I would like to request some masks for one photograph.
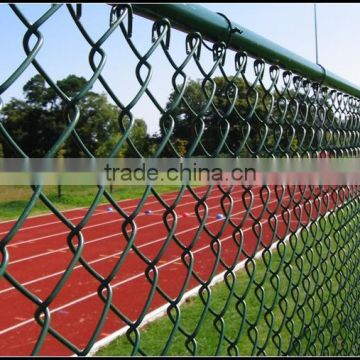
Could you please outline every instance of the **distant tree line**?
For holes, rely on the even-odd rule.
[[[67,118],[64,112],[65,104],[52,88],[48,86],[42,76],[36,75],[27,82],[23,88],[24,100],[13,98],[5,105],[0,114],[0,119],[9,133],[13,138],[30,157],[43,157],[68,125]],[[78,103],[80,110],[80,117],[76,126],[77,133],[90,152],[97,157],[107,157],[121,137],[119,122],[119,108],[109,103],[105,94],[98,94],[90,90]],[[86,84],[86,78],[71,75],[56,83],[69,98],[76,95]],[[148,136],[146,123],[143,119],[135,119],[133,128],[130,137],[134,144],[140,151],[144,151]],[[70,137],[63,145],[56,156],[62,157],[83,157],[84,153],[74,137]],[[1,149],[4,157],[12,157],[17,156],[10,146],[6,143],[5,139],[1,138]],[[116,155],[120,157],[132,156],[132,149],[125,143]]]
[[[260,86],[249,92],[243,79],[231,79],[238,90],[236,95],[235,86],[229,86],[229,81],[222,77],[213,78],[216,89],[212,95],[212,84],[203,85],[201,81],[190,80],[183,95],[183,99],[171,114],[174,124],[170,138],[173,148],[166,143],[160,156],[174,157],[174,149],[181,156],[185,156],[199,137],[201,140],[192,155],[204,155],[204,151],[214,152],[225,133],[226,140],[219,155],[231,152],[246,154],[257,153],[257,149],[265,138],[265,145],[268,149],[277,148],[279,144],[283,149],[290,145],[295,149],[298,141],[285,125],[283,132],[279,137],[279,127],[266,128],[263,120],[269,117],[292,121],[290,110],[284,118],[280,105]],[[27,82],[23,88],[24,96],[23,100],[13,98],[5,105],[0,113],[0,120],[13,138],[30,157],[43,157],[68,125],[64,102],[46,82],[41,75],[36,75]],[[95,157],[107,157],[123,135],[120,126],[121,111],[109,102],[106,95],[90,91],[79,101],[80,117],[75,129],[82,141]],[[147,125],[143,119],[135,119],[129,138],[140,154],[145,157],[154,155],[167,133],[167,125],[160,121],[160,133],[151,135],[147,133]],[[69,99],[79,93],[86,83],[86,78],[70,75],[64,79],[56,82]],[[56,155],[62,157],[83,157],[84,153],[72,135],[63,145]],[[126,141],[115,156],[119,157],[137,157],[137,154]],[[0,156],[11,157],[17,156],[4,139],[0,136]],[[168,110],[179,94],[175,91],[171,91],[165,110]],[[213,97],[213,102],[205,112],[201,111],[207,106],[209,95]],[[232,111],[228,111],[237,96]],[[316,136],[312,141],[317,142]]]

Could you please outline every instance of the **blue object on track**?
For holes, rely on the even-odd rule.
[[[152,211],[150,210],[146,210],[145,213],[146,214],[148,215],[152,213]]]
[[[216,218],[219,219],[224,219],[225,218],[223,214],[220,213],[216,215]]]
[[[107,210],[108,212],[112,212],[113,210],[113,208],[112,207],[108,207]]]

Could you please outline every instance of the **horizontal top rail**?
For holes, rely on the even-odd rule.
[[[154,19],[161,17],[167,17],[171,22],[173,27],[183,31],[188,31],[200,32],[205,39],[213,42],[218,41],[229,41],[229,48],[236,50],[243,50],[255,57],[260,57],[270,63],[292,71],[309,79],[359,98],[360,96],[360,87],[355,85],[331,72],[325,69],[320,65],[310,61],[245,28],[231,21],[231,28],[238,28],[242,32],[233,32],[229,39],[229,32],[230,30],[228,21],[222,16],[199,5],[191,4],[133,4],[134,12],[147,18]]]

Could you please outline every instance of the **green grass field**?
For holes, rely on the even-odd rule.
[[[313,224],[309,231],[304,228],[296,235],[292,235],[286,243],[282,243],[271,254],[267,252],[263,257],[247,262],[246,270],[242,269],[237,272],[234,288],[236,296],[230,296],[229,286],[222,282],[211,288],[210,307],[194,340],[194,332],[204,309],[204,305],[199,296],[187,300],[181,307],[181,316],[178,324],[189,336],[183,335],[178,328],[166,353],[168,355],[223,355],[236,354],[235,348],[229,348],[230,341],[236,344],[239,355],[324,354],[355,354],[354,345],[357,341],[350,329],[359,328],[358,320],[351,317],[352,309],[359,308],[358,293],[355,284],[359,281],[360,237],[356,235],[359,231],[359,213],[345,226],[339,225],[338,219],[334,214]],[[140,329],[140,350],[149,356],[163,354],[168,339],[175,326],[166,315]],[[98,351],[96,355],[103,356],[128,355],[132,354],[133,346],[125,334]],[[134,332],[129,336],[134,340]]]
[[[55,205],[58,209],[63,210],[81,207],[89,207],[95,197],[98,188],[95,186],[61,186],[61,197],[58,197],[58,190],[57,186],[44,186],[44,192]],[[16,219],[21,213],[30,199],[33,192],[30,187],[22,186],[0,186],[0,221],[5,220]],[[144,191],[144,186],[114,186],[112,194],[113,198],[118,201],[141,197]],[[49,212],[48,208],[39,200],[38,200],[30,215],[35,215]],[[155,188],[160,193],[178,190],[178,186],[162,185]],[[106,197],[103,197],[101,203],[107,203]]]

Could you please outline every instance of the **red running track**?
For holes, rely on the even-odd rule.
[[[268,191],[254,186],[252,196],[241,187],[235,187],[231,193],[233,203],[226,198],[223,203],[233,222],[224,227],[225,220],[216,218],[217,214],[222,212],[220,199],[224,196],[218,188],[213,188],[206,200],[208,214],[199,238],[194,242],[200,222],[195,214],[196,199],[187,190],[176,208],[177,220],[174,235],[185,247],[193,243],[192,248],[194,271],[205,282],[211,276],[222,272],[226,269],[221,263],[217,265],[215,251],[225,264],[232,265],[268,246],[298,229],[325,212],[327,201],[331,203],[331,198],[311,197],[307,191],[307,204],[298,190],[292,200],[288,191],[277,196],[273,187]],[[68,228],[52,214],[27,218],[20,230],[7,246],[10,258],[7,272],[33,294],[43,300],[51,294],[74,255],[67,244]],[[100,283],[78,261],[68,279],[49,307],[51,314],[51,327],[80,349],[86,346],[94,331],[104,307],[104,303],[96,293]],[[30,355],[42,330],[33,317],[37,306],[5,279],[0,278],[0,291],[1,318],[0,323],[0,355]],[[88,262],[99,275],[108,277],[128,244],[122,229],[124,220],[116,211],[108,212],[109,205],[100,205],[82,231],[84,242],[82,258]],[[147,264],[131,249],[111,283],[113,291],[112,302],[130,321],[135,321],[140,317],[152,287],[145,275]],[[134,244],[141,253],[150,260],[154,259],[165,244],[168,232],[163,220],[164,208],[155,197],[150,196],[136,219],[136,236]],[[176,298],[182,289],[189,270],[181,260],[183,250],[172,237],[156,266],[158,271],[158,284],[171,298]],[[72,351],[48,333],[39,355],[72,355]],[[97,341],[127,325],[121,319],[110,310]],[[80,208],[62,213],[75,225],[83,219],[88,209]],[[168,302],[157,291],[146,314]],[[132,199],[118,203],[128,214],[135,209],[139,199]],[[15,221],[0,223],[0,236],[5,236]],[[162,195],[169,205],[176,199],[176,192]],[[200,284],[192,274],[186,292]],[[205,206],[200,206],[197,211],[201,219],[205,216]],[[170,213],[167,218],[170,227],[174,225],[173,217]],[[195,189],[199,195],[204,195],[206,187]],[[316,208],[311,214],[306,211],[306,206]],[[144,213],[147,208],[153,210],[150,215]],[[239,242],[243,245],[239,252]],[[317,207],[310,204],[317,202]]]

